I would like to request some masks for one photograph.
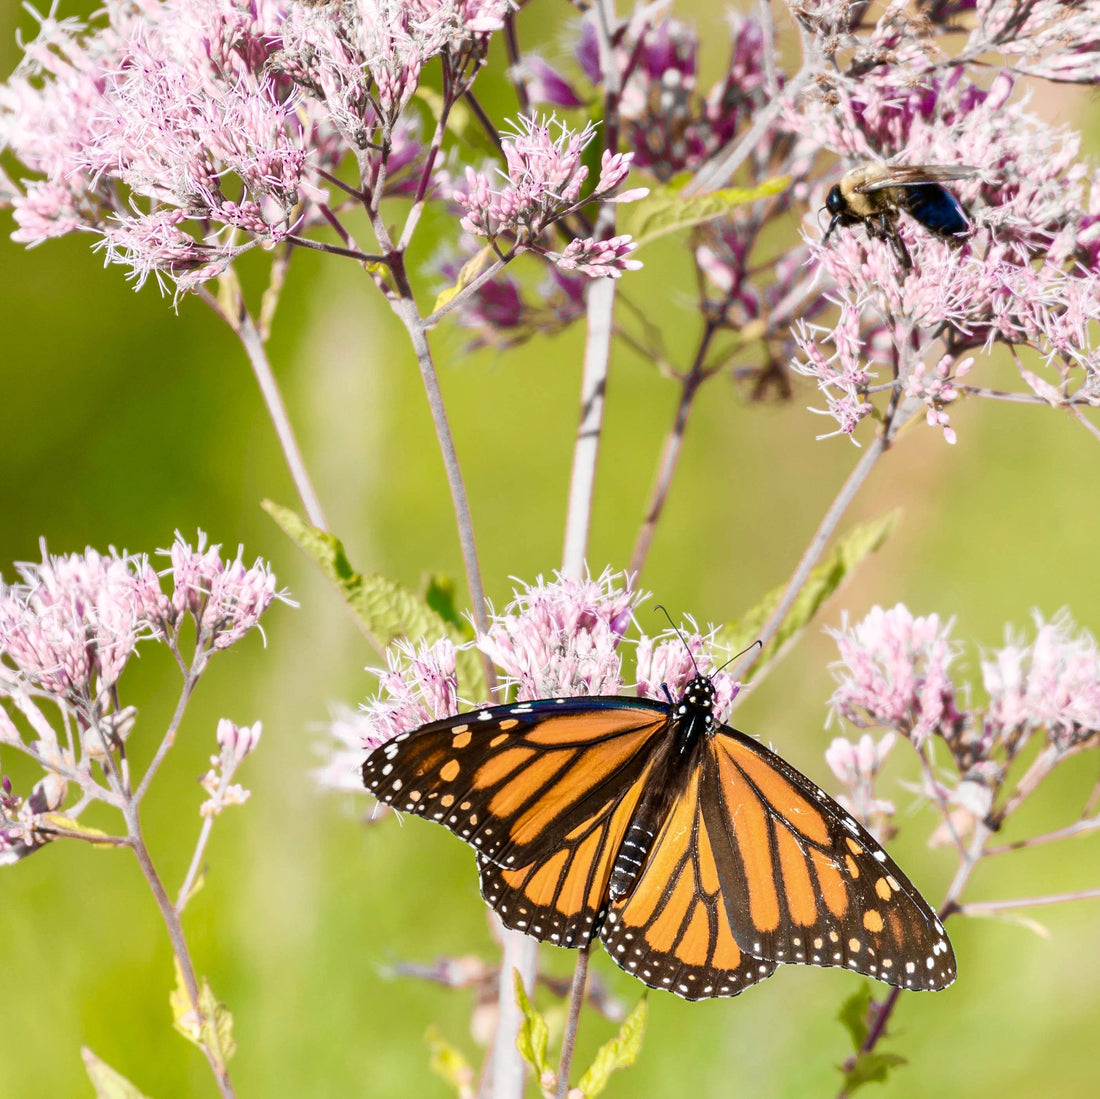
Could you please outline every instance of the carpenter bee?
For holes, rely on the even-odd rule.
[[[850,169],[826,194],[826,208],[833,217],[822,241],[823,245],[838,226],[851,226],[862,222],[871,236],[888,242],[905,272],[912,268],[911,257],[896,227],[899,211],[904,210],[932,234],[951,243],[956,243],[971,226],[958,200],[940,182],[974,175],[979,169],[968,166],[893,166],[877,163]]]

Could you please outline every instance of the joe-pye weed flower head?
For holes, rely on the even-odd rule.
[[[490,657],[502,680],[504,697],[517,700],[627,694],[621,648],[638,606],[647,598],[621,575],[606,570],[597,577],[577,581],[558,574],[548,581],[542,577],[516,588],[514,601],[491,618],[489,629],[469,643]],[[442,640],[430,645],[400,641],[386,649],[387,668],[373,670],[381,692],[357,713],[341,708],[329,729],[328,759],[317,775],[320,784],[342,790],[363,788],[348,778],[361,770],[364,752],[429,722],[459,713],[463,703],[455,660],[456,648],[450,640]],[[635,645],[634,694],[666,702],[681,695],[694,675],[709,674],[715,689],[715,718],[724,722],[739,686],[728,673],[715,670],[714,630],[701,635],[689,621],[687,633],[670,629],[653,636],[640,634]],[[467,706],[482,700],[465,700]]]
[[[0,747],[26,756],[46,772],[25,798],[8,786],[3,810],[5,861],[16,861],[67,829],[78,831],[77,820],[90,803],[102,802],[123,810],[146,785],[132,782],[126,748],[138,718],[136,708],[124,704],[120,679],[139,645],[155,642],[168,646],[184,673],[186,698],[212,655],[233,645],[258,626],[259,619],[276,597],[286,600],[268,566],[260,560],[247,569],[241,559],[222,561],[217,546],[208,547],[201,531],[194,548],[181,537],[164,554],[171,557],[172,596],[167,595],[147,556],[87,549],[83,554],[51,556],[44,547],[42,562],[17,565],[19,580],[10,586],[0,581]],[[228,725],[219,734],[225,774],[230,774],[258,740],[258,724],[251,733]],[[181,628],[186,615],[194,620],[194,641],[187,653]]]

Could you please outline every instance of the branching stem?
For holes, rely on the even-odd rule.
[[[571,988],[567,1021],[563,1036],[555,1099],[565,1099],[569,1088],[569,1077],[573,1058],[581,1008],[584,1002],[591,943],[578,950],[576,963]]]

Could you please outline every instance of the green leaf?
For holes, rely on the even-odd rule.
[[[859,525],[840,540],[826,559],[812,569],[806,582],[776,633],[753,666],[758,669],[764,666],[811,621],[821,607],[859,563],[864,558],[879,548],[893,531],[900,519],[900,510],[895,509],[882,516]],[[734,652],[739,652],[752,644],[759,636],[764,625],[780,602],[785,590],[785,585],[773,590],[739,620],[721,627],[716,634],[716,642]]]
[[[473,1069],[463,1054],[446,1040],[438,1027],[433,1024],[427,1030],[426,1037],[430,1050],[430,1068],[447,1083],[453,1087],[460,1099],[473,1099],[475,1074]]]
[[[127,1079],[96,1056],[88,1047],[81,1047],[81,1053],[87,1073],[95,1091],[96,1099],[146,1099],[142,1092]]]
[[[521,975],[518,970],[513,970],[516,1002],[523,1016],[523,1021],[516,1039],[516,1045],[523,1058],[534,1070],[538,1079],[552,1070],[547,1058],[548,1028],[546,1021],[542,1015],[532,1004],[525,991]]]
[[[433,574],[426,581],[423,597],[427,605],[447,623],[453,626],[464,637],[472,638],[474,634],[471,624],[458,612],[455,601],[455,585],[452,578],[443,574]]]
[[[908,1061],[903,1057],[894,1053],[872,1052],[858,1055],[847,1070],[842,1070],[844,1077],[844,1095],[849,1096],[865,1084],[885,1082],[891,1069],[904,1065]]]
[[[194,1007],[188,993],[179,959],[174,957],[176,984],[169,997],[175,1029],[190,1041],[209,1052],[216,1065],[224,1067],[235,1052],[236,1046],[232,1034],[232,1016],[224,1004],[217,1000],[205,978],[201,981],[198,998],[198,1011]]]
[[[843,1003],[837,1017],[851,1037],[853,1048],[858,1054],[867,1038],[869,1030],[868,1015],[873,996],[873,992],[870,982],[863,982],[854,994]]]
[[[353,568],[339,539],[310,525],[293,511],[269,501],[264,501],[262,505],[288,536],[317,564],[325,575],[335,583],[349,607],[379,651],[398,638],[433,643],[447,636],[458,645],[467,640],[462,632],[448,622],[423,599],[399,584],[377,574],[361,574]],[[479,653],[473,650],[460,650],[456,655],[456,664],[464,695],[483,700],[488,694]]]
[[[661,236],[703,223],[724,215],[734,208],[780,192],[790,185],[790,177],[784,176],[768,180],[754,188],[726,188],[701,195],[686,198],[680,193],[691,177],[686,176],[663,186],[653,188],[647,196],[635,202],[622,205],[618,211],[617,232],[628,234],[641,245],[649,242]]]
[[[648,1007],[647,997],[643,997],[624,1021],[617,1035],[602,1046],[592,1064],[582,1077],[578,1087],[586,1099],[591,1099],[604,1090],[612,1073],[617,1070],[629,1067],[634,1064],[640,1052],[646,1026]]]

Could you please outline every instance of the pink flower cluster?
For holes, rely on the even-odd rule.
[[[517,685],[519,701],[549,697],[620,693],[622,685],[621,660],[618,648],[641,596],[634,590],[618,587],[618,578],[606,570],[597,580],[576,581],[561,576],[547,584],[541,577],[533,585],[524,586],[503,614],[495,615],[487,635],[479,636],[476,645]]]
[[[494,240],[501,236],[521,244],[536,243],[548,227],[592,200],[619,202],[641,198],[647,190],[636,189],[611,197],[629,171],[632,155],[603,153],[600,177],[594,189],[581,201],[581,191],[589,171],[580,158],[597,131],[591,124],[576,133],[555,118],[539,119],[519,116],[514,133],[503,135],[502,144],[507,166],[505,187],[494,188],[489,177],[467,166],[464,189],[453,188],[451,198],[466,212],[460,223],[467,232]],[[573,240],[556,262],[564,270],[579,270],[593,277],[639,268],[639,262],[625,259],[636,247],[627,236],[605,240]]]
[[[963,777],[985,786],[1003,781],[1005,768],[1036,732],[1041,732],[1059,757],[1084,747],[1100,745],[1100,652],[1092,635],[1076,629],[1065,613],[1048,622],[1035,614],[1036,636],[1029,644],[1015,639],[981,660],[982,682],[989,701],[984,710],[960,711],[956,700],[971,696],[970,687],[956,688],[947,672],[956,652],[949,638],[950,624],[942,625],[937,615],[916,618],[901,604],[888,611],[876,606],[858,625],[832,631],[842,658],[835,667],[837,686],[831,701],[832,711],[858,727],[882,726],[908,738],[919,747],[932,735],[945,741]],[[838,757],[829,761],[839,775],[840,749],[834,750]]]
[[[130,264],[139,282],[150,273],[167,274],[186,287],[220,273],[243,247],[230,239],[231,230],[241,230],[255,242],[276,242],[288,231],[303,192],[315,194],[305,175],[307,149],[292,86],[267,71],[283,6],[271,0],[246,7],[228,0],[140,0],[132,4],[110,4],[94,28],[46,15],[16,74],[0,90],[0,142],[42,178],[28,180],[13,200],[18,239],[31,243],[84,227],[97,233],[109,259]]]
[[[212,652],[228,647],[258,625],[259,618],[275,598],[283,598],[267,565],[260,561],[246,569],[240,558],[223,562],[217,546],[207,547],[201,531],[194,549],[179,537],[167,554],[172,560],[173,594],[167,595],[146,556],[87,550],[82,554],[50,557],[43,548],[42,562],[18,564],[19,581],[9,586],[0,581],[0,745],[31,758],[45,773],[24,799],[15,794],[6,778],[0,804],[0,863],[16,861],[42,846],[65,821],[50,823],[43,815],[60,811],[72,823],[91,800],[118,801],[132,792],[120,775],[123,748],[135,725],[136,710],[119,702],[119,679],[140,641],[154,639],[169,645],[191,682],[199,676]],[[218,804],[229,804],[239,791],[225,785],[238,763],[254,748],[260,734],[260,725],[240,728],[224,721],[217,732],[221,753]],[[193,658],[188,662],[180,650],[179,628],[188,614],[198,626]],[[63,810],[72,784],[80,788],[82,799]],[[62,719],[57,729],[44,704],[55,706]],[[108,777],[107,787],[97,781],[99,773]]]
[[[858,727],[877,724],[889,730],[877,746],[866,733],[857,746],[839,737],[825,753],[828,764],[849,789],[848,805],[856,814],[885,822],[893,807],[873,797],[873,780],[897,733],[923,749],[930,735],[946,746],[958,776],[952,781],[927,767],[923,785],[925,794],[939,804],[945,820],[932,838],[933,845],[959,841],[981,820],[994,830],[1060,761],[1076,751],[1100,746],[1100,652],[1091,634],[1077,630],[1064,612],[1049,622],[1035,614],[1036,634],[1030,644],[1010,638],[1006,647],[989,653],[980,664],[988,705],[960,713],[955,700],[972,695],[969,685],[956,690],[946,672],[954,655],[947,632],[935,615],[919,618],[900,605],[888,611],[875,607],[859,625],[833,632],[842,657],[836,668],[838,684],[832,700],[833,711]],[[1010,765],[1037,734],[1046,742],[1009,799],[997,800],[1010,776]]]
[[[248,569],[241,560],[222,562],[217,545],[206,549],[202,532],[194,549],[178,537],[170,552],[175,591],[167,598],[146,556],[121,554],[113,549],[105,556],[90,548],[85,553],[54,557],[43,551],[43,562],[18,564],[19,583],[0,587],[0,691],[22,683],[71,706],[87,709],[102,692],[114,687],[142,637],[172,638],[184,613],[192,614],[200,630],[200,645],[218,649],[228,648],[252,629],[277,594],[274,576],[261,560]]]
[[[0,676],[9,683],[23,682],[42,692],[75,704],[88,704],[98,693],[114,686],[142,635],[147,635],[150,617],[158,612],[160,585],[146,558],[120,555],[112,549],[106,557],[89,548],[85,553],[52,558],[44,552],[41,564],[22,563],[16,567],[22,581],[10,586],[0,582]]]
[[[833,711],[858,727],[880,725],[895,729],[919,745],[933,734],[947,735],[952,731],[959,716],[955,704],[956,692],[947,671],[955,655],[949,636],[951,623],[942,624],[938,616],[916,617],[902,604],[888,610],[876,606],[859,624],[849,628],[846,620],[840,629],[829,631],[836,641],[842,660],[835,666],[838,683],[831,700]]]
[[[457,76],[472,62],[475,69],[483,58],[491,34],[503,27],[503,16],[514,6],[510,0],[343,0],[339,3],[290,4],[280,31],[283,47],[275,63],[326,103],[339,130],[357,148],[369,148],[371,133],[377,123],[392,127],[418,87],[422,68],[434,57],[445,55],[452,75]]]
[[[171,557],[174,586],[170,613],[160,622],[171,629],[185,611],[192,613],[200,633],[200,639],[207,639],[214,650],[230,647],[258,625],[260,617],[276,597],[289,602],[284,592],[277,591],[275,577],[266,563],[258,558],[250,568],[242,562],[243,548],[239,548],[236,559],[223,560],[220,555],[221,545],[206,546],[206,536],[200,530],[194,549],[179,536],[167,554]]]
[[[493,615],[488,633],[478,635],[472,644],[486,654],[515,689],[516,700],[621,694],[624,686],[620,645],[643,595],[627,586],[623,578],[606,571],[599,578],[576,581],[560,576],[523,586],[503,613]],[[453,643],[441,640],[433,645],[397,643],[387,651],[387,669],[378,672],[381,694],[358,713],[339,712],[331,725],[326,764],[317,774],[321,784],[341,790],[362,790],[359,774],[364,752],[425,723],[458,713],[460,703]],[[671,629],[655,637],[641,636],[637,642],[636,694],[665,702],[681,694],[698,669],[706,673],[715,666],[711,654],[712,635],[699,635],[692,626],[685,636]],[[715,716],[725,720],[739,686],[726,672],[711,673],[717,696]]]
[[[95,233],[108,261],[127,264],[139,285],[150,275],[173,280],[179,290],[189,290],[222,273],[243,250],[271,246],[323,218],[324,173],[335,170],[349,146],[363,152],[365,165],[376,161],[383,140],[388,151],[386,194],[410,189],[400,174],[421,154],[414,123],[397,118],[418,86],[421,69],[432,57],[446,56],[455,80],[482,63],[490,34],[501,27],[511,0],[352,0],[310,5],[273,0],[139,0],[107,6],[89,25],[44,15],[18,70],[0,90],[0,141],[32,172],[11,195],[18,240],[33,243],[80,229]]]
[[[1085,744],[1100,744],[1100,657],[1095,640],[1088,633],[1077,633],[1067,615],[1062,614],[1047,622],[1035,614],[1036,638],[1029,644],[1013,640],[981,662],[982,680],[990,701],[984,719],[987,738],[1022,740],[1038,729],[1045,730],[1049,739],[1060,749],[1067,750]]]

